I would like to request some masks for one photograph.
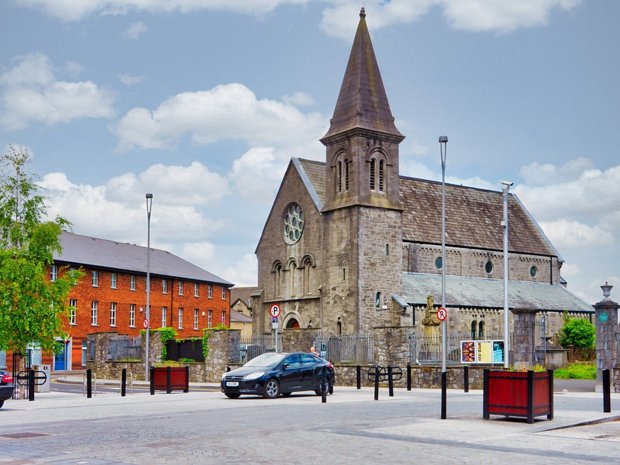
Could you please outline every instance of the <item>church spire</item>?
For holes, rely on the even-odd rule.
[[[321,141],[324,141],[332,136],[356,129],[365,129],[395,136],[400,139],[404,138],[395,125],[376,59],[369,32],[365,20],[366,15],[364,7],[359,14],[360,18],[340,91],[329,129]]]

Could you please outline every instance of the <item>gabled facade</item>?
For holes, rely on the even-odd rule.
[[[403,177],[399,173],[399,144],[404,137],[395,126],[362,10],[356,34],[329,130],[321,140],[327,150],[325,163],[293,158],[287,169],[257,246],[259,295],[254,300],[254,334],[264,334],[272,331],[270,308],[274,303],[281,307],[280,328],[320,328],[324,334],[360,334],[381,326],[419,326],[429,302],[441,302],[441,184],[427,180]],[[450,277],[447,289],[447,305],[451,311],[450,330],[463,334],[476,327],[474,339],[489,331],[499,331],[502,323],[503,293],[497,293],[497,285],[503,282],[502,192],[448,185],[446,189],[446,272]],[[587,314],[593,309],[566,290],[559,275],[563,260],[517,196],[509,195],[509,279],[516,284],[510,288],[509,302],[511,309],[552,313],[560,325],[562,311]]]

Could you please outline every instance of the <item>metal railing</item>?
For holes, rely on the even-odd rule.
[[[369,335],[341,335],[339,336],[317,336],[314,340],[314,345],[319,352],[320,356],[334,363],[347,363],[362,364],[373,363],[374,357],[374,338]]]
[[[245,363],[259,355],[268,352],[275,352],[275,341],[273,335],[260,335],[247,338],[230,338],[230,363]],[[282,335],[278,333],[278,347],[282,348]]]

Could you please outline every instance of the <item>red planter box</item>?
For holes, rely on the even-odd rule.
[[[553,419],[553,369],[545,372],[537,372],[531,371],[523,372],[493,371],[486,369],[484,373],[483,388],[483,419],[489,419],[490,414],[521,417],[527,418],[528,423],[533,423],[535,417],[545,415],[549,420]]]
[[[151,395],[153,395],[155,390],[166,390],[167,394],[174,390],[181,390],[184,392],[189,392],[189,366],[183,367],[150,367],[150,387]]]

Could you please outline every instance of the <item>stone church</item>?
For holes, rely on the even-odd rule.
[[[448,331],[477,338],[496,337],[503,331],[503,192],[446,184],[446,257],[444,265],[441,255],[441,183],[401,176],[399,172],[399,145],[404,137],[395,125],[362,9],[352,48],[329,129],[320,140],[326,147],[325,163],[292,157],[264,227],[256,251],[258,262],[258,290],[254,295],[254,336],[272,333],[271,305],[277,304],[281,310],[278,320],[279,328],[314,328],[327,335],[365,334],[379,326],[407,326],[421,334],[423,319],[435,318],[434,312],[441,302],[441,268],[446,265],[446,306],[448,310]],[[563,311],[587,317],[594,309],[568,291],[560,275],[563,260],[531,215],[515,195],[509,195],[509,305],[512,312],[528,311],[538,319],[545,317],[551,329],[561,325]]]

